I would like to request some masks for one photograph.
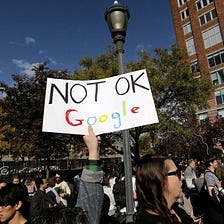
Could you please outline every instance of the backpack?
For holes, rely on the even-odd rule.
[[[212,197],[209,195],[205,181],[205,179],[202,187],[199,193],[199,198],[200,202],[204,209],[204,211],[209,208],[214,208],[220,211],[224,212],[223,198],[221,198],[221,195],[216,195],[213,191],[213,197]],[[212,171],[207,171],[204,173],[210,172]],[[220,201],[216,200],[219,198]]]

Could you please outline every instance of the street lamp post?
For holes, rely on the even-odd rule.
[[[119,74],[125,74],[124,67],[124,56],[123,58],[124,50],[123,46],[124,44],[126,35],[126,31],[129,17],[130,17],[129,11],[127,7],[123,5],[118,3],[118,1],[114,1],[114,4],[107,8],[105,12],[105,19],[108,24],[111,35],[116,46],[116,50],[118,57]],[[132,178],[131,154],[130,150],[129,137],[129,130],[122,130],[123,140],[123,155],[125,176],[126,200],[126,223],[133,223],[134,204],[133,201]]]

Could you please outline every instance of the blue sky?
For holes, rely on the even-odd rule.
[[[0,81],[5,81],[8,85],[12,83],[11,74],[22,74],[26,73],[32,75],[31,69],[33,65],[36,65],[47,60],[51,62],[47,65],[51,69],[66,69],[71,73],[79,67],[79,60],[87,56],[95,57],[105,52],[108,44],[112,42],[111,36],[107,25],[104,18],[105,8],[113,4],[113,0],[83,0],[79,1],[71,0],[40,0],[36,1],[28,0],[5,0],[1,1],[0,12],[0,28],[1,32],[0,41]],[[175,37],[169,1],[165,0],[128,0],[120,0],[119,3],[129,6],[130,16],[127,32],[125,47],[125,62],[138,59],[138,50],[147,50],[151,52],[155,48],[168,48],[176,42]]]

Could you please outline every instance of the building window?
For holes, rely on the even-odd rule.
[[[191,38],[187,40],[186,41],[186,46],[189,57],[190,56],[196,53],[195,44],[194,45],[194,40],[195,39]]]
[[[197,9],[199,10],[205,7],[209,4],[213,2],[215,0],[200,0],[195,4],[197,5]]]
[[[224,83],[224,69],[220,69],[222,70],[219,70],[215,72],[211,73],[211,78],[214,85],[224,84],[222,83]]]
[[[189,11],[190,10],[186,9],[182,11],[181,12],[181,19],[183,20],[189,17]]]
[[[216,9],[214,9],[212,10],[201,16],[200,15],[199,21],[200,19],[200,24],[203,25],[209,22],[217,17]]]
[[[220,32],[220,28],[218,25],[208,30],[204,31],[202,35],[203,35],[204,44],[206,49],[219,43],[222,42],[222,37]]]
[[[200,67],[198,61],[193,61],[195,62],[192,62],[190,66],[191,68],[191,70],[193,73],[200,72]]]
[[[199,120],[202,121],[206,121],[204,120],[208,119],[208,113],[207,112],[205,113],[198,114]]]
[[[191,23],[187,23],[189,24],[185,24],[183,27],[184,35],[188,34],[188,33],[192,32],[192,30]]]
[[[217,90],[215,91],[216,103],[217,105],[221,105],[224,104],[224,89],[219,89],[221,90]]]
[[[187,0],[178,0],[178,5],[179,7],[186,3]]]
[[[224,118],[224,109],[221,109],[217,110],[218,115],[223,118]]]
[[[221,51],[214,53],[208,56],[208,61],[209,67],[213,67],[220,64],[224,63],[224,50],[221,50]]]

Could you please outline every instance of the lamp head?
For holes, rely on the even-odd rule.
[[[129,12],[128,7],[118,3],[118,1],[114,1],[114,4],[107,8],[106,7],[105,15],[105,19],[107,23],[113,39],[115,43],[119,40],[125,42],[126,33],[128,22],[130,16]]]

